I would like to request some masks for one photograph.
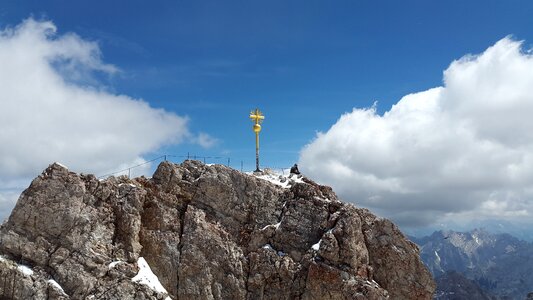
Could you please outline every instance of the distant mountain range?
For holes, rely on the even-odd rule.
[[[506,220],[473,220],[470,222],[463,223],[457,222],[449,222],[437,224],[431,227],[411,228],[404,230],[410,236],[422,237],[431,235],[436,231],[442,231],[446,232],[450,231],[465,232],[471,231],[475,228],[482,228],[486,231],[495,234],[507,233],[521,240],[533,242],[533,222],[513,222]]]
[[[434,232],[431,236],[420,238],[410,238],[420,246],[420,253],[421,257],[436,279],[437,285],[436,299],[526,299],[529,293],[533,291],[533,244],[516,238],[506,233],[493,234],[481,229],[477,229],[469,232],[441,231]]]

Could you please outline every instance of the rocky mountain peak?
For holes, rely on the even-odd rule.
[[[330,187],[319,185],[304,177],[281,178],[279,184],[220,165],[208,165],[189,160],[179,164],[162,162],[151,178],[111,177],[101,181],[93,175],[76,174],[57,163],[50,165],[22,194],[8,221],[0,229],[0,298],[11,299],[355,299],[430,299],[435,288],[431,275],[419,259],[418,247],[404,237],[393,223],[375,216],[368,211],[340,201]]]

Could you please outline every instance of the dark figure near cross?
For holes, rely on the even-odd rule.
[[[298,165],[296,164],[295,164],[291,167],[290,172],[291,174],[295,174],[299,175],[300,173],[298,169]]]

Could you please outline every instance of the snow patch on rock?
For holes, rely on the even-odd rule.
[[[139,257],[137,263],[139,268],[139,272],[136,276],[132,278],[132,281],[135,282],[146,285],[156,292],[168,294],[165,288],[163,287],[158,278],[151,270],[151,269],[146,261],[143,257]]]
[[[18,265],[18,267],[17,267],[19,271],[23,273],[24,275],[29,276],[33,275],[33,270],[26,266],[22,265]]]
[[[54,164],[56,164],[66,169],[68,169],[68,167],[67,166],[63,164],[58,162],[54,162]]]
[[[273,250],[274,251],[273,247],[269,244],[266,244],[261,248],[269,250]]]
[[[55,280],[51,279],[47,281],[49,282],[49,283],[55,287],[61,292],[66,295],[65,291],[64,290]]]
[[[270,227],[274,227],[277,231],[278,230],[281,224],[281,222],[279,222],[275,224],[271,224],[264,226],[261,230],[263,231]]]
[[[114,261],[110,263],[109,262],[108,268],[110,269],[114,268],[117,264],[122,263],[124,262],[122,261]]]
[[[256,177],[260,179],[268,181],[274,184],[283,188],[289,188],[293,185],[297,183],[304,183],[302,175],[292,174],[288,174],[288,175],[276,172],[272,170],[265,170],[264,172],[260,173],[249,172],[248,174]]]
[[[319,250],[322,239],[320,240],[315,244],[313,244],[311,248],[316,251],[317,251]]]
[[[30,276],[34,274],[33,270],[29,267],[24,265],[21,265],[1,255],[0,256],[0,261],[9,261],[17,265],[17,269],[26,276]]]

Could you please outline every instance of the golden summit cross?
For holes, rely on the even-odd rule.
[[[261,130],[261,125],[260,125],[265,118],[264,116],[259,109],[256,108],[255,110],[251,112],[249,117],[254,121],[253,130],[255,134],[256,138],[256,168],[255,172],[261,172],[259,168],[259,133]]]

